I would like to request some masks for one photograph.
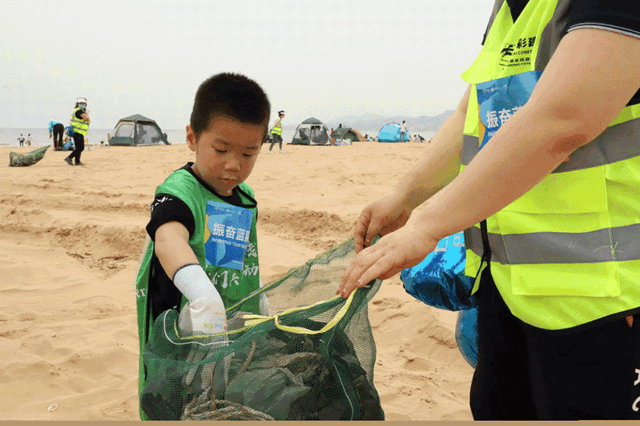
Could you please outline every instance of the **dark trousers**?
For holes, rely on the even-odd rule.
[[[81,154],[84,149],[84,136],[81,134],[76,132],[73,136],[74,143],[75,147],[74,151],[70,154],[68,158],[71,159],[75,158],[75,162],[76,164],[80,163],[80,158]]]
[[[53,137],[54,149],[62,149],[62,142],[64,131],[64,125],[60,123],[58,123],[54,125],[52,129],[53,133]]]
[[[553,331],[539,329],[521,321],[512,315],[498,292],[487,268],[477,295],[479,299],[478,324],[478,364],[473,377],[470,399],[472,413],[475,420],[568,420],[595,419],[599,420],[630,419],[640,420],[640,315],[635,315],[632,328],[623,316],[573,330]]]
[[[282,146],[283,140],[282,136],[277,134],[271,134],[272,140],[271,145],[270,143],[269,151],[271,151],[273,147],[276,143],[279,143],[279,147],[281,151],[282,150]]]

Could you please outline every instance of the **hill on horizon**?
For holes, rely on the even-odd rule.
[[[436,131],[448,117],[452,115],[453,110],[447,110],[442,113],[435,116],[420,116],[416,117],[398,116],[385,116],[369,113],[358,116],[346,116],[325,122],[329,128],[337,128],[340,123],[346,127],[351,127],[358,130],[363,129],[369,130],[378,129],[389,123],[395,122],[400,123],[404,120],[407,122],[407,126],[410,133],[422,131]],[[295,129],[299,123],[292,126],[285,126],[285,128]]]

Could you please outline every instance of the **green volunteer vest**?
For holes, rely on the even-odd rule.
[[[195,230],[189,244],[222,298],[227,308],[236,304],[246,295],[259,288],[259,268],[256,227],[257,217],[257,207],[253,207],[253,216],[247,249],[242,270],[206,265],[205,254],[205,238],[207,234],[207,223],[206,206],[208,201],[223,202],[220,198],[203,186],[187,170],[176,170],[156,190],[156,194],[160,193],[173,195],[187,204],[193,214],[195,221]],[[154,242],[148,239],[136,280],[136,297],[139,339],[140,343],[139,372],[139,395],[142,391],[145,383],[143,355],[148,336],[149,341],[153,338],[153,323],[150,317],[148,293],[152,257],[154,252]],[[243,182],[239,187],[243,204],[255,204],[253,189]],[[258,297],[254,300],[244,302],[238,310],[256,314],[260,314]],[[183,295],[180,310],[188,302]],[[148,420],[147,416],[140,409],[140,415],[143,420]]]
[[[608,128],[593,141],[575,151],[570,158],[526,194],[487,219],[488,238],[491,249],[491,272],[497,287],[513,314],[526,323],[547,330],[567,329],[599,320],[625,316],[640,308],[640,104],[624,108]],[[497,0],[483,49],[473,64],[462,76],[465,81],[473,85],[465,123],[461,169],[468,165],[479,151],[479,110],[475,84],[530,71],[543,71],[566,31],[566,16],[571,0],[531,0],[514,23],[506,1]],[[466,275],[476,276],[481,268],[482,244],[481,228],[477,225],[465,231],[466,257]]]
[[[277,124],[275,125],[271,131],[271,134],[275,134],[280,135],[282,134],[282,120],[279,120]]]
[[[83,135],[83,136],[87,134],[89,126],[89,122],[83,119],[78,119],[76,116],[76,112],[82,109],[78,107],[73,110],[70,123],[73,128],[74,132],[76,132]]]

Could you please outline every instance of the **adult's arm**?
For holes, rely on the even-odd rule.
[[[403,226],[415,208],[453,180],[459,172],[462,147],[463,132],[470,90],[469,86],[453,114],[443,123],[420,159],[403,178],[399,180],[390,193],[371,203],[363,209],[355,225],[354,241],[357,253],[370,244],[377,234],[385,235]]]
[[[381,239],[377,244],[360,252],[344,275],[337,292],[346,298],[355,287],[361,287],[377,277],[384,279],[420,262],[433,249],[441,238],[467,228],[497,212],[527,192],[549,174],[575,150],[596,138],[618,114],[640,87],[640,39],[610,31],[598,29],[578,29],[570,32],[563,38],[526,105],[508,120],[458,177],[427,201],[423,210],[401,229]]]

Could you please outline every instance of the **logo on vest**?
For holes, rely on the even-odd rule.
[[[209,200],[206,207],[205,240],[205,257],[207,266],[211,265],[229,268],[241,271],[243,268],[245,257],[249,243],[253,214],[252,210]]]
[[[476,84],[479,114],[478,132],[479,136],[480,149],[482,149],[495,133],[514,115],[526,104],[541,74],[538,70],[526,72],[486,82]]]
[[[531,64],[531,56],[536,39],[536,37],[525,37],[518,39],[517,43],[507,43],[500,53],[500,66],[514,66],[527,65]]]

